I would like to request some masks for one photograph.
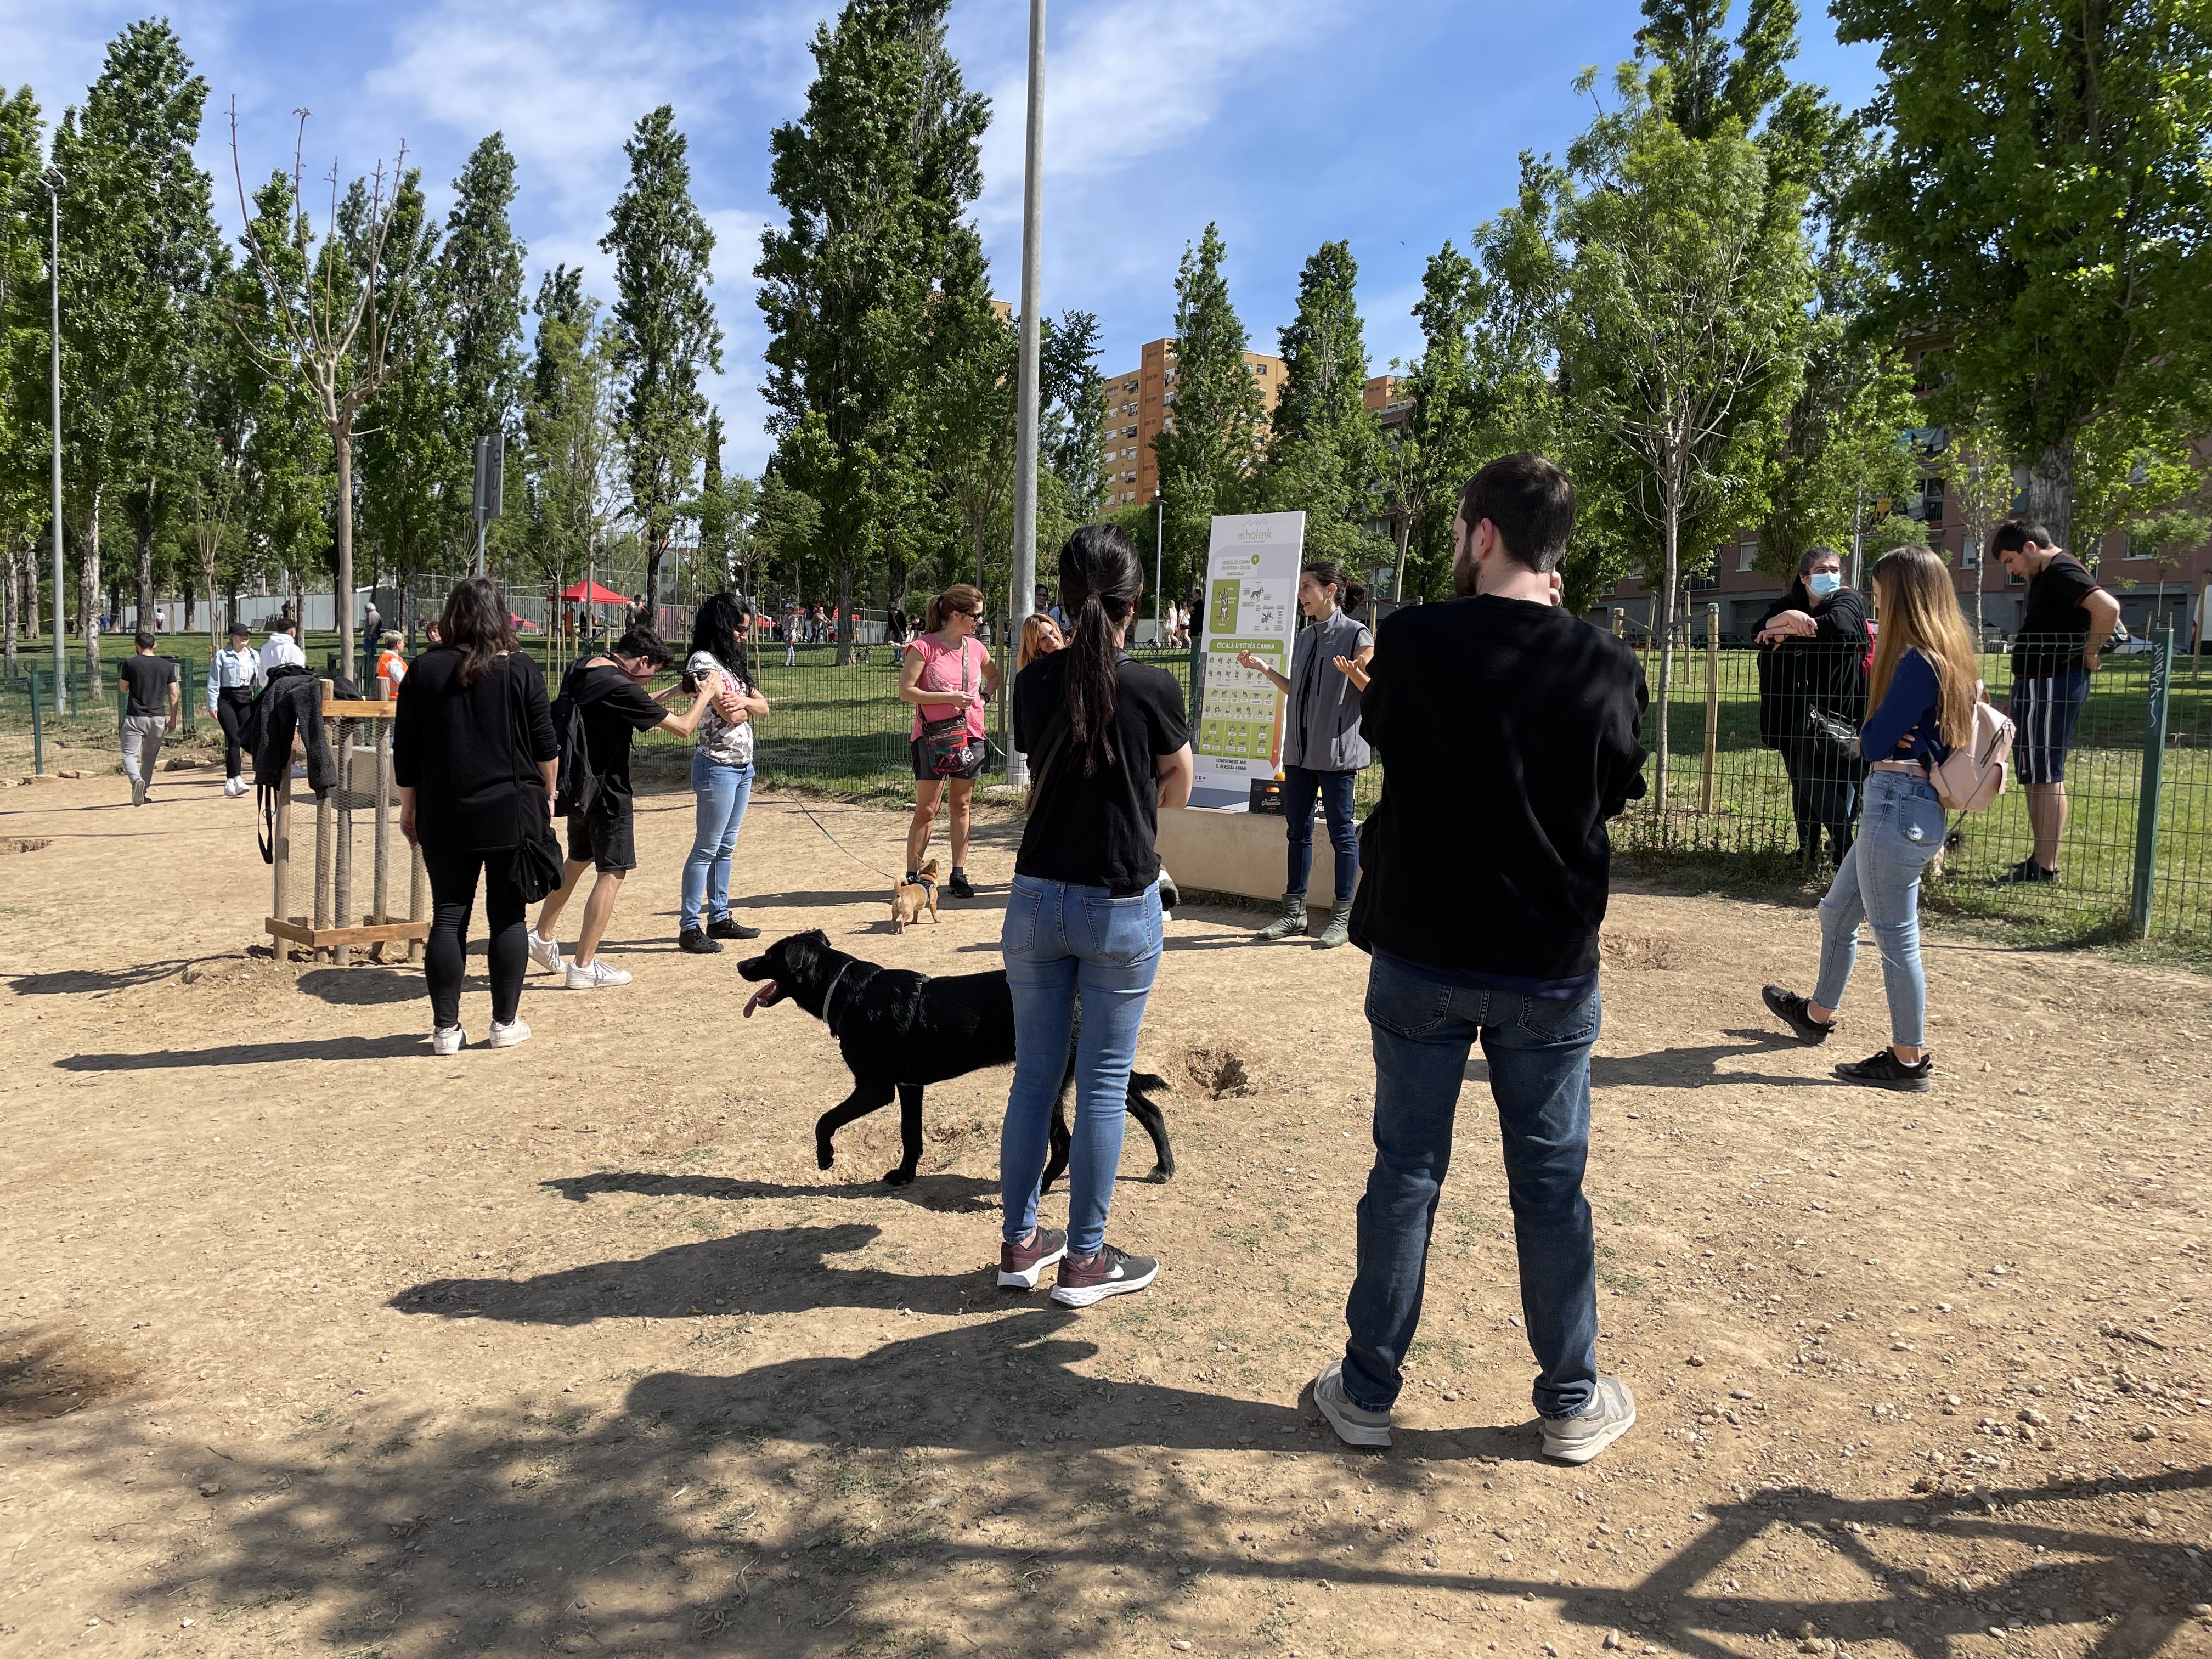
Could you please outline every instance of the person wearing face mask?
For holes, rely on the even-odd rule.
[[[1864,707],[1864,670],[1869,639],[1864,597],[1843,584],[1841,558],[1833,550],[1815,546],[1801,556],[1795,581],[1761,618],[1758,627],[1760,740],[1781,754],[1790,781],[1800,858],[1808,867],[1816,861],[1825,836],[1832,863],[1839,869],[1852,839],[1865,763],[1856,752],[1855,736]]]

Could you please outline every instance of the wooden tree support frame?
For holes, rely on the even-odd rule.
[[[321,708],[338,761],[338,785],[329,795],[315,799],[315,878],[308,915],[294,915],[290,902],[292,787],[289,772],[276,796],[271,836],[271,893],[264,926],[281,957],[295,945],[306,947],[315,959],[347,966],[356,947],[368,948],[374,960],[384,961],[388,945],[405,945],[404,961],[416,961],[428,934],[427,880],[419,849],[410,848],[409,917],[398,921],[387,913],[392,815],[389,811],[392,731],[396,706],[387,699],[388,686],[380,682],[378,700],[337,700],[330,680],[323,680]],[[352,841],[357,741],[364,721],[369,727],[374,887],[373,906],[358,926],[343,920],[356,914],[354,908]]]

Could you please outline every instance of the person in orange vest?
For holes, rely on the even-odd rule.
[[[380,651],[374,663],[374,676],[378,681],[388,684],[388,696],[396,697],[407,671],[407,664],[398,653],[403,636],[397,631],[386,631],[379,636]]]

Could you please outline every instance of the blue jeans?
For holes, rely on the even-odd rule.
[[[730,910],[728,895],[732,855],[754,781],[753,765],[735,766],[717,763],[696,750],[691,765],[696,802],[696,840],[683,867],[681,927],[687,932],[700,928],[702,903],[713,921],[726,919]]]
[[[1002,1133],[1000,1158],[1005,1238],[1024,1240],[1036,1222],[1040,1182],[1047,1160],[1050,1121],[1067,1064],[1071,1034],[1080,1005],[1081,1020],[1075,1055],[1075,1110],[1068,1171],[1069,1249],[1079,1256],[1093,1255],[1102,1244],[1122,1143],[1127,1087],[1146,1005],[1163,949],[1163,918],[1157,884],[1133,896],[1111,897],[1103,887],[1085,887],[1016,875],[1002,928],[1002,948],[1013,1006],[1017,1056]]]
[[[1925,983],[1919,947],[1917,901],[1922,872],[1944,845],[1948,820],[1931,784],[1912,774],[1875,769],[1866,779],[1861,829],[1819,908],[1822,941],[1819,980],[1812,1000],[1832,1011],[1839,1006],[1854,965],[1858,926],[1863,918],[1870,922],[1881,956],[1893,1044],[1921,1047],[1924,1032]]]
[[[1317,793],[1324,809],[1334,854],[1334,898],[1340,902],[1352,898],[1358,871],[1358,848],[1353,815],[1353,787],[1357,775],[1354,771],[1318,771],[1294,765],[1285,768],[1284,797],[1288,847],[1286,893],[1302,896],[1306,892],[1311,866],[1315,799]]]
[[[1358,1211],[1356,1276],[1346,1307],[1346,1393],[1364,1409],[1388,1410],[1402,1389],[1401,1365],[1420,1317],[1429,1243],[1451,1151],[1456,1105],[1471,1046],[1480,1042],[1499,1118],[1528,1340],[1540,1370],[1533,1390],[1536,1410],[1546,1418],[1571,1416],[1587,1408],[1595,1389],[1597,1319],[1591,1213],[1581,1188],[1589,1145],[1589,1054],[1601,1026],[1601,999],[1549,1000],[1436,983],[1383,961],[1372,964],[1366,1005],[1376,1071],[1373,1168]]]

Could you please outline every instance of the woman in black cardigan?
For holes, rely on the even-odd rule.
[[[514,877],[512,854],[526,838],[547,832],[560,753],[543,677],[534,660],[515,647],[506,605],[492,582],[471,577],[453,589],[437,628],[441,642],[419,657],[401,684],[393,738],[393,766],[402,802],[402,831],[422,852],[434,902],[425,972],[434,1011],[433,1052],[450,1055],[465,1044],[459,1014],[466,933],[481,871],[490,936],[488,957],[493,1003],[489,1048],[514,1047],[532,1035],[518,1012],[526,961],[526,900]]]

